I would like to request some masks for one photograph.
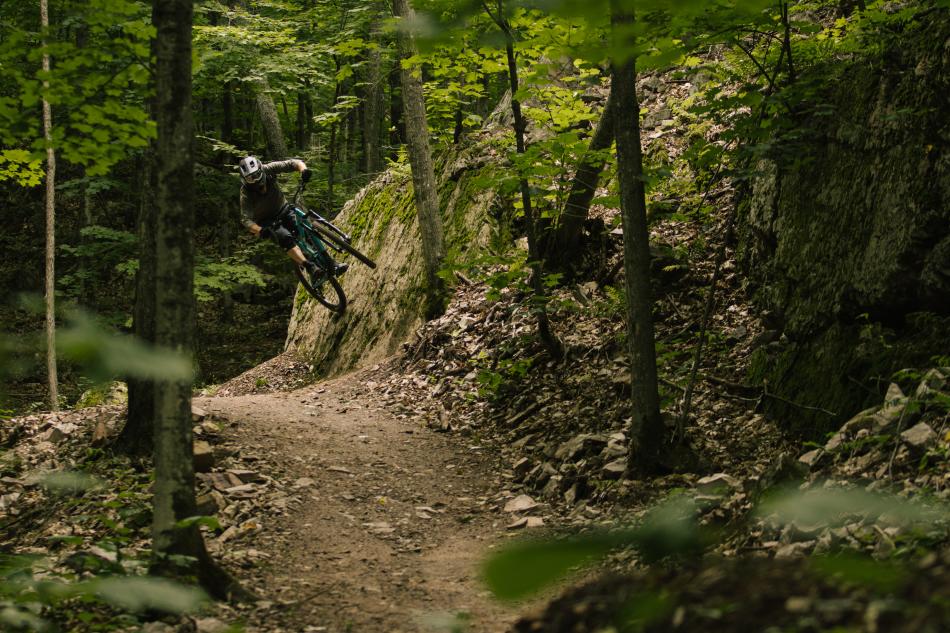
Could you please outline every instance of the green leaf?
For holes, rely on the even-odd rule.
[[[516,543],[491,556],[484,567],[483,576],[490,590],[501,600],[515,600],[531,594],[557,581],[576,568],[591,564],[602,558],[622,540],[615,534],[597,533],[555,541],[532,541]]]
[[[101,599],[110,604],[132,612],[141,612],[147,610],[153,610],[176,614],[194,612],[208,601],[206,594],[200,589],[179,584],[165,579],[145,577],[112,577],[87,583],[87,587]]]
[[[836,556],[827,556],[817,557],[810,560],[811,565],[818,573],[841,581],[845,583],[862,585],[879,591],[891,593],[896,591],[909,580],[909,574],[907,570],[895,562],[888,561],[874,560],[855,553],[843,553]]]
[[[217,518],[213,516],[199,515],[194,516],[183,519],[175,523],[175,528],[180,529],[189,528],[193,526],[204,526],[212,530],[221,530],[221,525]]]
[[[37,483],[42,487],[50,491],[65,494],[79,494],[102,485],[101,481],[89,474],[77,471],[53,471],[44,474],[38,478]]]

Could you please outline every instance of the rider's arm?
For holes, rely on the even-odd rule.
[[[255,236],[259,236],[261,228],[253,219],[251,213],[251,206],[250,202],[247,198],[244,188],[242,186],[240,193],[240,205],[242,217],[242,222],[247,229]]]
[[[267,163],[262,166],[265,171],[270,174],[281,173],[287,173],[295,171],[303,172],[307,169],[306,164],[303,160],[297,159],[289,159],[281,161],[276,161]]]

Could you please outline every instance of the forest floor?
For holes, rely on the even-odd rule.
[[[469,622],[467,631],[505,631],[519,610],[493,601],[478,577],[484,553],[505,538],[511,515],[502,511],[506,496],[497,457],[486,447],[426,429],[417,419],[390,414],[379,395],[379,369],[360,372],[292,391],[197,399],[195,404],[223,429],[216,437],[215,453],[233,453],[227,459],[268,477],[274,483],[269,492],[258,488],[256,492],[265,495],[281,487],[279,516],[255,516],[237,525],[259,524],[251,538],[238,538],[239,545],[212,539],[213,552],[226,561],[247,555],[248,545],[263,559],[241,578],[263,600],[247,610],[221,614],[224,620],[245,620],[252,631],[326,631],[405,632],[425,630],[451,630],[451,622]],[[281,382],[271,371],[271,382]]]

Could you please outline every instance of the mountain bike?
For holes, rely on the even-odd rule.
[[[334,273],[334,262],[326,247],[341,253],[348,253],[373,270],[378,266],[374,261],[352,246],[350,236],[318,214],[306,208],[299,199],[307,182],[302,180],[298,186],[291,201],[285,208],[285,213],[290,213],[293,223],[296,242],[307,259],[316,265],[316,271],[311,273],[299,266],[295,267],[297,276],[306,291],[323,306],[338,315],[342,315],[347,305],[347,299],[341,286]]]

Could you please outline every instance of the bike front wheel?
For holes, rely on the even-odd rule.
[[[332,275],[320,269],[312,275],[302,268],[298,266],[296,270],[297,277],[309,295],[315,299],[326,308],[338,315],[343,315],[347,304],[347,300],[339,281]]]

